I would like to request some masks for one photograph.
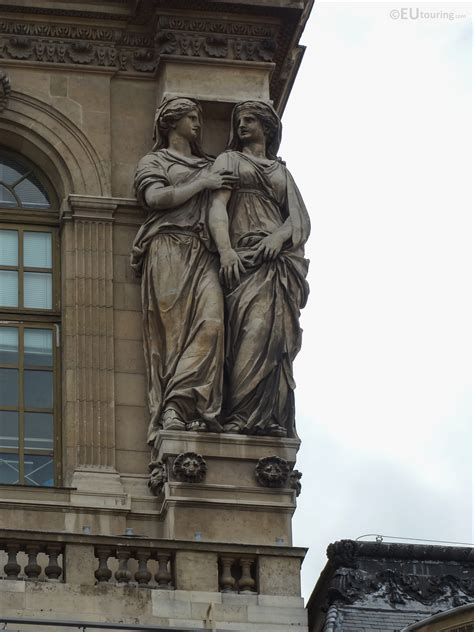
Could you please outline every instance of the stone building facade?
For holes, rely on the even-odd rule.
[[[298,439],[163,432],[158,448],[166,472],[151,471],[156,496],[148,487],[150,454],[146,441],[147,422],[139,282],[130,266],[130,248],[143,216],[132,190],[137,161],[151,148],[154,111],[164,95],[192,96],[201,102],[204,112],[204,150],[215,155],[226,146],[231,108],[236,102],[249,99],[271,101],[281,115],[305,49],[298,43],[313,2],[309,0],[35,0],[11,2],[0,0],[0,227],[2,243],[1,370],[0,525],[3,577],[0,586],[1,620],[17,620],[16,629],[53,630],[51,620],[163,626],[178,630],[192,629],[272,631],[308,628],[300,590],[300,567],[306,550],[292,546],[291,519],[296,506],[297,474],[291,476],[299,445]],[[276,488],[256,479],[256,464],[265,457],[285,459],[289,469]],[[203,455],[206,476],[190,482],[174,464],[179,454]]]

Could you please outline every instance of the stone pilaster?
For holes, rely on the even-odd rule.
[[[64,402],[67,461],[69,468],[67,476],[78,489],[96,489],[96,478],[100,477],[100,491],[121,492],[121,485],[115,467],[114,333],[113,302],[113,243],[112,224],[116,204],[106,199],[71,195],[62,216],[63,271],[64,321],[64,369],[66,377],[63,396]]]

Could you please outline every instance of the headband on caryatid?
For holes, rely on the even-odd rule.
[[[155,114],[153,139],[155,142],[153,149],[154,151],[166,147],[171,122],[175,122],[193,110],[197,110],[202,117],[202,108],[198,101],[188,97],[181,97],[175,96],[173,97],[164,97],[160,105],[157,109]],[[198,141],[199,150],[192,152],[201,155],[200,143]]]
[[[266,154],[269,159],[276,159],[282,136],[282,125],[279,116],[271,105],[262,101],[250,100],[236,104],[232,112],[230,136],[227,149],[234,150],[240,149],[241,143],[238,137],[237,128],[237,121],[240,114],[245,111],[249,111],[262,121],[266,129]]]

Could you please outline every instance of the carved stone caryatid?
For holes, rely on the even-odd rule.
[[[207,470],[207,464],[201,455],[191,452],[178,454],[173,463],[173,472],[178,479],[184,482],[191,482],[198,483],[204,480]]]
[[[144,353],[148,382],[148,401],[150,416],[148,443],[153,447],[159,430],[220,431],[219,416],[221,411],[224,351],[223,296],[218,274],[218,258],[212,253],[206,219],[209,190],[231,186],[237,178],[223,172],[211,173],[212,160],[203,153],[200,144],[201,106],[191,98],[165,98],[157,111],[155,119],[155,147],[139,163],[135,180],[137,198],[148,212],[148,217],[139,231],[133,245],[132,266],[142,279],[142,298]]]
[[[265,102],[247,101],[236,105],[232,114],[230,139],[227,150],[216,159],[214,166],[216,172],[224,170],[235,176],[237,181],[233,188],[220,189],[213,194],[209,214],[209,227],[220,255],[221,271],[226,287],[226,382],[224,432],[283,437],[296,437],[295,423],[293,361],[301,346],[300,309],[305,305],[309,291],[306,279],[308,262],[304,257],[304,246],[310,231],[309,217],[299,192],[289,172],[277,155],[281,137],[281,122],[273,108]]]
[[[155,148],[139,162],[135,184],[138,199],[150,214],[135,238],[131,264],[142,278],[143,333],[150,416],[148,442],[153,448],[159,430],[216,431],[295,438],[293,361],[302,343],[298,317],[308,295],[306,276],[308,265],[303,249],[310,230],[309,216],[291,175],[276,155],[281,141],[281,123],[277,114],[269,104],[253,100],[236,105],[232,115],[232,130],[228,148],[212,165],[200,148],[201,108],[193,99],[166,97],[155,115]],[[217,274],[217,262],[212,250],[214,241],[220,256],[220,278],[226,289],[226,322],[224,318],[222,289]],[[226,380],[223,387],[224,363],[223,340],[226,336]]]
[[[276,456],[270,456],[268,457],[264,457],[259,460],[255,468],[255,475],[258,482],[262,486],[274,488],[281,488],[286,486],[288,482],[290,468],[288,462],[283,458]]]

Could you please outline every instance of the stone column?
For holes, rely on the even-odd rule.
[[[64,428],[66,439],[68,471],[65,476],[71,484],[79,489],[112,493],[123,492],[115,465],[114,339],[113,300],[113,245],[112,224],[116,205],[109,199],[70,195],[67,206],[62,215],[63,280],[64,314],[63,331],[65,386],[63,394],[64,406]]]

